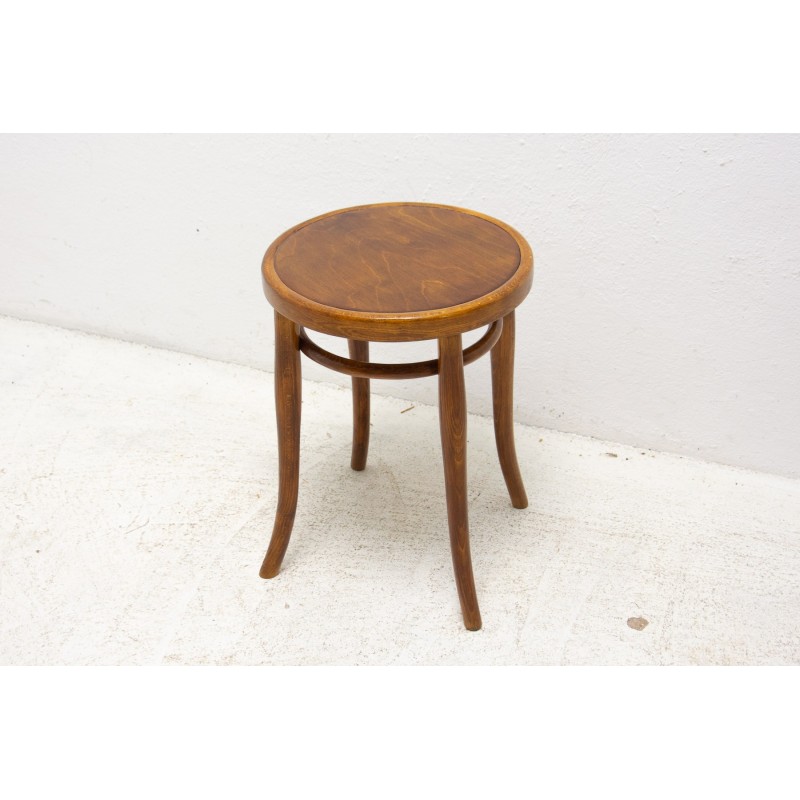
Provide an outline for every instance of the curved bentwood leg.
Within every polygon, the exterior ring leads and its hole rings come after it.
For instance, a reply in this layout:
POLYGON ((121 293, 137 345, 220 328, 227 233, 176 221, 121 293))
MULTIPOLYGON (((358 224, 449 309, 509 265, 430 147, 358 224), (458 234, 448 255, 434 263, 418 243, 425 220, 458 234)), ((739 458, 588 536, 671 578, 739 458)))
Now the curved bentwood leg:
POLYGON ((504 318, 501 336, 491 351, 491 365, 494 425, 497 450, 502 471, 512 503, 515 508, 523 509, 527 507, 528 501, 519 468, 515 449, 513 425, 513 382, 515 335, 515 314, 513 310, 504 318))
MULTIPOLYGON (((352 382, 353 406, 353 437, 351 459, 351 469, 358 471, 365 470, 369 444, 370 422, 370 379, 353 377, 352 382)), ((369 345, 368 341, 348 340, 348 345, 350 358, 357 361, 368 362, 369 358, 369 345)))
POLYGON ((465 627, 469 630, 478 630, 481 626, 481 618, 474 583, 469 543, 466 456, 467 433, 466 428, 467 420, 462 347, 460 334, 438 339, 439 357, 439 414, 445 476, 445 484, 451 547, 455 576, 465 627))
POLYGON ((301 407, 301 375, 298 331, 294 322, 275 311, 275 392, 279 462, 279 488, 278 503, 271 541, 260 571, 261 578, 271 578, 277 575, 287 548, 295 517, 298 491, 301 407))

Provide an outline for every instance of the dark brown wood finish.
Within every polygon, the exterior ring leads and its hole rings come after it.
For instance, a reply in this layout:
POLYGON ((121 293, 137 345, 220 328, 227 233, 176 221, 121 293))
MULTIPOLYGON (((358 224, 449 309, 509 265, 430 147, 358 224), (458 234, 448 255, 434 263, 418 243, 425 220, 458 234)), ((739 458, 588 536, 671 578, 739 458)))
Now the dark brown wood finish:
POLYGON ((497 449, 503 475, 514 507, 521 509, 527 508, 528 502, 518 464, 515 447, 513 427, 513 374, 515 343, 515 312, 511 311, 504 319, 502 333, 491 352, 491 366, 494 426, 497 449))
POLYGON ((260 571, 261 578, 274 578, 278 573, 288 545, 295 517, 298 496, 301 406, 301 372, 298 333, 296 324, 275 311, 275 393, 279 462, 279 479, 278 506, 270 543, 260 571))
POLYGON ((456 583, 465 626, 469 630, 479 630, 482 623, 474 583, 469 542, 466 457, 467 431, 467 416, 461 336, 456 335, 439 339, 439 410, 449 528, 452 557, 456 583))
POLYGON ((507 224, 470 210, 433 204, 391 203, 343 209, 306 221, 284 233, 269 248, 262 263, 263 289, 273 307, 302 325, 321 332, 365 341, 412 341, 462 333, 495 321, 517 306, 529 292, 532 280, 532 253, 525 239, 507 224))
MULTIPOLYGON (((353 410, 353 435, 351 459, 351 469, 358 471, 363 471, 366 465, 369 444, 370 422, 370 383, 368 378, 352 377, 353 410)), ((348 346, 351 359, 362 362, 367 362, 369 358, 369 343, 364 341, 348 340, 348 346)))

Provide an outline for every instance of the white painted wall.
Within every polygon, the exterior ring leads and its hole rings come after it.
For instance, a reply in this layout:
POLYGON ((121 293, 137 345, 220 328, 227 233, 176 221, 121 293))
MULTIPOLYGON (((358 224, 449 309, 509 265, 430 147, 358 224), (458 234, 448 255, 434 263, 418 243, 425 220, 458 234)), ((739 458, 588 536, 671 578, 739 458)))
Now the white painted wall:
MULTIPOLYGON (((433 201, 474 208, 508 221, 530 239, 535 255, 534 291, 518 313, 517 420, 794 476, 800 473, 800 135, 112 135, 0 135, 0 312, 271 369, 272 317, 260 290, 259 261, 270 240, 296 222, 331 209, 361 203, 394 200, 433 201)), ((490 413, 488 359, 469 367, 468 389, 472 411, 490 413)), ((435 403, 435 379, 401 383, 374 383, 375 391, 435 403)), ((373 346, 373 354, 385 360, 430 357, 433 343, 373 346)), ((340 382, 345 380, 304 360, 305 376, 340 382)))

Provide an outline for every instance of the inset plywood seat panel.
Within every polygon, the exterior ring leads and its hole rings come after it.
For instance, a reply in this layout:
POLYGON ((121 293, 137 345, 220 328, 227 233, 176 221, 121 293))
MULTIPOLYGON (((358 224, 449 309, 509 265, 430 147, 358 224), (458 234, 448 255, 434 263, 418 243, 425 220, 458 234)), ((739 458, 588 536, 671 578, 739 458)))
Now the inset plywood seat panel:
POLYGON ((408 341, 464 332, 485 325, 516 307, 529 292, 532 278, 532 257, 530 248, 521 235, 507 225, 474 212, 439 205, 403 203, 356 207, 327 214, 296 226, 278 238, 268 250, 263 263, 264 291, 276 310, 306 326, 327 333, 378 341, 408 341))

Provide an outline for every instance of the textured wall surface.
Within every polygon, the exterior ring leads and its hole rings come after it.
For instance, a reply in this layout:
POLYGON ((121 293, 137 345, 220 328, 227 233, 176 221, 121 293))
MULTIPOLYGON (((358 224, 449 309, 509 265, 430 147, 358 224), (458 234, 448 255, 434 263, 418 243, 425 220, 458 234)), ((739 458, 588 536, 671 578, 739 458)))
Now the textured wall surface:
MULTIPOLYGON (((534 291, 518 313, 517 420, 794 476, 800 475, 800 136, 770 135, 152 135, 148 136, 6 135, 0 138, 0 312, 271 369, 272 317, 260 289, 259 265, 264 249, 275 236, 298 221, 340 206, 397 199, 440 202, 474 208, 508 221, 530 239, 535 255, 534 291)), ((471 411, 490 413, 488 358, 469 368, 468 389, 471 411)), ((374 385, 375 391, 435 403, 434 379, 374 385)), ((432 356, 434 344, 374 346, 373 355, 387 360, 432 356)), ((346 380, 304 361, 305 376, 339 382, 346 380)))

